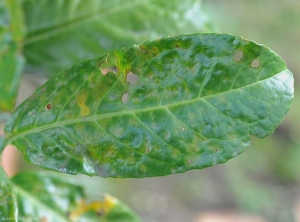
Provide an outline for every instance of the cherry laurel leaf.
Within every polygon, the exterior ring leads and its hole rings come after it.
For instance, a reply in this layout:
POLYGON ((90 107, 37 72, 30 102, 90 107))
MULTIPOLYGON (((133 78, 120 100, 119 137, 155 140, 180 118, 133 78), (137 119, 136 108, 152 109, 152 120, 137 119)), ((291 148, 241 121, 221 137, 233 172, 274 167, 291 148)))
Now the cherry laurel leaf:
POLYGON ((267 47, 239 37, 225 34, 193 34, 164 38, 117 50, 112 54, 79 63, 53 77, 39 89, 15 111, 11 120, 7 123, 5 131, 8 143, 15 144, 29 162, 42 167, 72 174, 80 173, 105 177, 152 177, 184 172, 193 169, 199 169, 225 162, 241 153, 250 145, 251 135, 261 138, 270 135, 282 121, 290 107, 293 97, 293 76, 282 59, 267 47), (101 73, 101 65, 116 56, 117 61, 116 66, 106 73, 101 73))

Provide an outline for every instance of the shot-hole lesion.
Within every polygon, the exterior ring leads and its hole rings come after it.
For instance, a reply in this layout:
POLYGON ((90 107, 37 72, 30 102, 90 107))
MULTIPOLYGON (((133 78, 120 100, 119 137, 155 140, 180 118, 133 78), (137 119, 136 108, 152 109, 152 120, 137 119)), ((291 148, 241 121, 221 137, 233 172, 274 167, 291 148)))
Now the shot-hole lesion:
POLYGON ((257 68, 260 64, 260 62, 257 58, 255 59, 251 62, 251 67, 253 68, 257 68))
POLYGON ((243 53, 240 49, 238 52, 237 50, 234 54, 234 60, 238 62, 243 58, 243 53))
MULTIPOLYGON (((117 73, 117 69, 114 65, 113 67, 111 60, 113 60, 113 58, 109 56, 111 55, 108 53, 105 58, 105 59, 100 60, 99 63, 99 69, 102 74, 105 75, 110 72, 113 72, 115 74, 117 73), (110 58, 110 62, 109 61, 110 58)), ((114 60, 113 62, 115 62, 114 60)))
POLYGON ((122 96, 122 102, 125 103, 128 101, 129 95, 128 93, 124 93, 122 96))
POLYGON ((132 72, 128 72, 126 76, 126 81, 132 84, 133 84, 137 83, 138 79, 138 76, 136 75, 132 72))

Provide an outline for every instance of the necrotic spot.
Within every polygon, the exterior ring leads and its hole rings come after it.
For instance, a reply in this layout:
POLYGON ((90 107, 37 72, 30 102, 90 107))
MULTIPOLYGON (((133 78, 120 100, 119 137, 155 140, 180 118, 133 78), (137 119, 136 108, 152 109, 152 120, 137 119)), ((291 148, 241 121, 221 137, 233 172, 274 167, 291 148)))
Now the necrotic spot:
POLYGON ((234 58, 236 61, 240 61, 241 60, 243 56, 243 52, 242 51, 238 51, 234 53, 234 58))
POLYGON ((260 63, 258 59, 254 59, 251 64, 251 67, 256 68, 260 65, 260 63))
POLYGON ((49 103, 49 105, 48 103, 46 107, 49 111, 52 107, 52 104, 49 103))
POLYGON ((138 78, 139 77, 131 72, 129 72, 126 77, 126 81, 132 83, 130 84, 135 84, 137 82, 138 78))
POLYGON ((122 102, 125 103, 126 103, 129 97, 128 93, 124 93, 122 96, 122 102))

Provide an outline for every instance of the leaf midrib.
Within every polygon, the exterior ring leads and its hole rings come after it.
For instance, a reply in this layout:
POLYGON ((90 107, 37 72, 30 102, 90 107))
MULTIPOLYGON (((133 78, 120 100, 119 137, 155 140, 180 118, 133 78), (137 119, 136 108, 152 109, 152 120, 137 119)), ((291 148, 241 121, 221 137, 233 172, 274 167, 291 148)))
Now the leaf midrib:
POLYGON ((124 115, 133 114, 161 109, 169 109, 169 108, 200 101, 212 97, 217 96, 221 94, 231 93, 251 86, 268 80, 277 76, 286 71, 286 69, 278 73, 265 79, 260 80, 244 86, 226 91, 221 92, 209 95, 188 100, 184 100, 179 102, 175 102, 171 104, 152 106, 154 107, 141 108, 128 110, 124 110, 110 113, 99 114, 95 115, 66 120, 59 122, 51 123, 51 124, 38 127, 23 132, 15 135, 10 138, 7 140, 7 144, 11 144, 16 140, 19 138, 23 137, 32 133, 38 132, 56 127, 60 127, 68 124, 75 123, 79 122, 92 121, 95 119, 102 119, 117 116, 124 115))
POLYGON ((133 3, 131 2, 123 5, 119 5, 113 8, 108 9, 104 11, 101 9, 98 10, 93 13, 76 18, 70 21, 67 21, 58 25, 47 28, 43 30, 37 30, 32 33, 37 33, 30 36, 26 38, 25 39, 23 44, 26 45, 40 40, 45 38, 56 34, 62 32, 64 32, 70 28, 74 27, 88 21, 93 19, 96 15, 98 19, 109 16, 110 15, 114 13, 141 5, 146 4, 148 4, 153 1, 158 1, 156 0, 149 0, 145 1, 141 1, 133 3), (103 14, 98 14, 101 12, 103 14))

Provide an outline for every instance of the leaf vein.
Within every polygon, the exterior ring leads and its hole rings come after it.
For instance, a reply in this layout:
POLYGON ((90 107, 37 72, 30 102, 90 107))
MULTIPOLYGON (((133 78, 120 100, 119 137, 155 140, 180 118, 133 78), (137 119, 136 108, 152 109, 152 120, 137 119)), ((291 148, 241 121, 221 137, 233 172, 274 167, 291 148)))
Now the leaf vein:
POLYGON ((205 82, 208 77, 211 73, 211 69, 212 69, 215 64, 216 66, 217 61, 215 57, 214 62, 213 60, 209 68, 209 70, 208 68, 204 78, 203 83, 202 83, 197 97, 201 97, 201 94, 204 87, 206 83, 205 82))
POLYGON ((240 119, 236 119, 232 117, 227 115, 216 107, 206 100, 204 98, 203 101, 213 108, 215 110, 224 116, 231 119, 235 121, 239 121, 244 123, 248 125, 250 124, 240 119))
POLYGON ((209 139, 203 135, 199 132, 198 132, 186 124, 184 123, 179 119, 166 107, 165 108, 167 112, 168 114, 169 112, 169 116, 170 115, 178 121, 187 128, 188 128, 194 132, 198 135, 204 138, 205 139, 209 139))
POLYGON ((149 157, 149 156, 134 149, 126 144, 109 132, 108 132, 105 130, 104 129, 98 122, 99 121, 94 120, 94 121, 99 128, 100 129, 105 133, 113 138, 121 144, 122 144, 129 149, 136 153, 141 155, 142 156, 146 157, 157 162, 162 162, 166 164, 171 164, 167 162, 162 160, 155 159, 151 157, 149 157))
MULTIPOLYGON (((171 145, 164 140, 159 136, 152 130, 147 126, 133 113, 133 116, 138 120, 141 125, 142 123, 142 126, 146 128, 150 133, 161 141, 168 146, 174 149, 179 151, 182 154, 187 154, 181 151, 181 150, 177 148, 172 145, 171 145)), ((193 153, 188 153, 191 154, 195 154, 193 153)))
MULTIPOLYGON (((179 61, 181 62, 179 62, 177 67, 175 68, 177 69, 174 69, 169 77, 168 83, 170 83, 171 79, 175 74, 178 70, 179 69, 182 62, 182 60, 179 61)), ((167 88, 167 85, 163 90, 161 97, 159 101, 159 104, 160 106, 164 95, 167 88)))
MULTIPOLYGON (((232 93, 238 90, 249 87, 258 83, 266 81, 273 78, 275 75, 264 79, 260 80, 256 82, 237 88, 222 92, 205 96, 200 98, 198 97, 193 99, 187 100, 182 101, 171 104, 169 104, 162 106, 157 106, 142 108, 127 110, 123 110, 115 112, 107 113, 103 114, 103 113, 92 116, 85 116, 74 119, 65 120, 57 123, 56 122, 51 124, 41 126, 27 130, 11 136, 7 141, 7 144, 11 143, 15 140, 22 136, 37 132, 40 130, 48 129, 53 127, 66 125, 67 124, 74 123, 82 121, 89 121, 95 119, 103 119, 108 118, 113 116, 129 114, 142 112, 151 111, 159 109, 162 109, 166 107, 171 108, 169 107, 174 107, 186 104, 200 101, 200 100, 208 98, 217 96, 221 94, 230 93, 232 93)), ((281 73, 281 72, 277 74, 276 75, 280 75, 281 73)))

